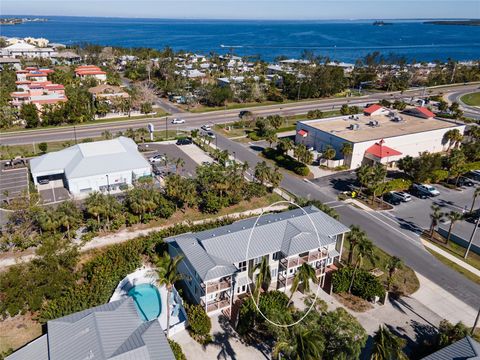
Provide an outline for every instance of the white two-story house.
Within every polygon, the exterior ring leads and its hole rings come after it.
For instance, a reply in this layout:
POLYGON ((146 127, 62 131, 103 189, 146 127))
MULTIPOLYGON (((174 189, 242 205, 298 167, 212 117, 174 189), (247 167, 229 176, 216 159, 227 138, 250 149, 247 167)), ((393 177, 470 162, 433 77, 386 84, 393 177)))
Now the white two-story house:
POLYGON ((341 257, 344 235, 350 230, 346 226, 314 207, 310 206, 302 209, 297 209, 279 213, 266 214, 258 218, 252 218, 236 222, 230 225, 196 233, 188 233, 166 239, 171 257, 180 255, 184 257, 177 270, 185 275, 185 282, 192 299, 203 306, 209 315, 223 311, 229 314, 233 302, 240 296, 249 291, 248 287, 255 275, 249 276, 254 266, 262 261, 263 256, 268 258, 272 278, 271 289, 286 290, 291 286, 296 271, 304 263, 308 263, 315 269, 321 284, 323 284, 326 272, 332 269, 334 261, 341 257))

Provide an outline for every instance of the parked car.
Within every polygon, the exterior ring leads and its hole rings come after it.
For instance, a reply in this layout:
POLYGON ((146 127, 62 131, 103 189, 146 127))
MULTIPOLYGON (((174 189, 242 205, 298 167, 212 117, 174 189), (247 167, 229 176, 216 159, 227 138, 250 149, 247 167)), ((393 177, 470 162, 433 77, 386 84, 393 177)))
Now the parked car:
POLYGON ((151 163, 153 163, 165 161, 166 158, 165 155, 161 154, 157 154, 149 158, 148 161, 151 163))
POLYGON ((480 181, 480 170, 473 170, 466 174, 466 177, 470 179, 472 179, 476 181, 480 181))
POLYGON ((413 188, 428 195, 429 196, 436 196, 440 195, 440 193, 436 188, 431 185, 427 184, 413 184, 413 188))
POLYGON ((185 123, 185 120, 183 119, 178 118, 174 118, 171 123, 174 124, 181 124, 185 123))
POLYGON ((38 180, 38 184, 43 185, 49 184, 50 180, 49 178, 46 178, 38 180))
POLYGON ((410 194, 416 197, 421 199, 425 199, 429 197, 430 197, 430 195, 423 191, 421 191, 418 189, 412 186, 412 187, 409 191, 410 194))
POLYGON ((393 196, 392 192, 384 194, 383 199, 386 202, 392 205, 398 205, 403 201, 397 197, 393 196))
POLYGON ((176 145, 187 145, 192 144, 192 140, 187 138, 182 138, 184 139, 178 139, 176 143, 176 145))
POLYGON ((402 202, 408 202, 412 200, 410 194, 409 194, 405 192, 396 191, 392 191, 391 194, 394 197, 398 199, 402 202))
POLYGON ((205 124, 201 126, 201 129, 205 131, 211 131, 212 129, 210 125, 206 124, 205 124))
POLYGON ((476 223, 476 222, 480 216, 480 209, 476 209, 476 210, 472 212, 465 215, 465 220, 471 223, 476 223))
POLYGON ((447 182, 449 184, 455 185, 459 187, 463 187, 465 186, 469 187, 474 186, 474 182, 470 179, 466 177, 460 177, 458 180, 455 178, 448 179, 447 182))
POLYGON ((247 110, 243 110, 239 112, 239 118, 242 119, 245 117, 248 117, 253 115, 251 111, 247 110))
POLYGON ((206 133, 206 136, 211 138, 214 139, 216 138, 216 136, 213 132, 209 131, 206 133))

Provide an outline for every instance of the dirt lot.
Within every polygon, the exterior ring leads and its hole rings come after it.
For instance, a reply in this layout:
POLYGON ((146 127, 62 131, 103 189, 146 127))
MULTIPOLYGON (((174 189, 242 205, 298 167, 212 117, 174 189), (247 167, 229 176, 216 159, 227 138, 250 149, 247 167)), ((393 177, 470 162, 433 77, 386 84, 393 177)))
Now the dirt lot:
POLYGON ((41 324, 33 320, 31 314, 27 314, 25 315, 19 315, 13 318, 8 318, 0 322, 0 354, 11 348, 15 350, 36 338, 42 334, 41 324))

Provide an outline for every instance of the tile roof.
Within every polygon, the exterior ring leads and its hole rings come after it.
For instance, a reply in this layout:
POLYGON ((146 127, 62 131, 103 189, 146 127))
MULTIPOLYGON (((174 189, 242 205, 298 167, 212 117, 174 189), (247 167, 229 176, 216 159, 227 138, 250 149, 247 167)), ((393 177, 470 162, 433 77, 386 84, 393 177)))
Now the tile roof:
POLYGON ((331 244, 336 242, 335 236, 350 231, 347 227, 313 206, 283 212, 263 215, 258 221, 256 217, 239 221, 229 225, 210 230, 167 238, 167 242, 179 247, 200 277, 205 281, 214 279, 235 273, 236 269, 233 264, 253 258, 280 251, 289 256, 331 244), (251 230, 255 224, 255 230, 251 230))
POLYGON ((384 146, 385 141, 382 139, 380 142, 376 143, 367 149, 366 152, 376 157, 381 159, 383 158, 397 156, 402 155, 402 153, 396 150, 385 145, 384 146))
POLYGON ((417 107, 414 109, 414 113, 415 112, 421 116, 427 118, 431 118, 435 116, 436 115, 427 108, 425 107, 417 107))
POLYGON ((422 359, 424 360, 480 360, 480 343, 479 343, 470 337, 468 336, 448 346, 443 348, 432 354, 422 359))
POLYGON ((382 106, 378 104, 374 104, 364 109, 364 113, 371 114, 380 109, 382 109, 382 106))

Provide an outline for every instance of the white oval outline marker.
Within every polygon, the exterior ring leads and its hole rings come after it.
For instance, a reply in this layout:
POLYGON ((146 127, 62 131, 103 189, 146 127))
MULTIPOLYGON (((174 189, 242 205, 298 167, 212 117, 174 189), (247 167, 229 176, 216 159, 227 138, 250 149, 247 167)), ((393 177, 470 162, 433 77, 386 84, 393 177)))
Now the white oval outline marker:
MULTIPOLYGON (((252 228, 251 229, 247 244, 246 255, 245 257, 248 262, 249 248, 253 232, 259 220, 268 208, 269 209, 277 204, 284 203, 288 203, 295 206, 303 211, 310 221, 315 231, 318 241, 319 249, 322 247, 319 235, 316 227, 312 219, 308 213, 301 207, 297 204, 291 201, 285 200, 281 200, 269 205, 265 208, 263 208, 261 214, 257 218, 252 228)), ((291 324, 279 324, 274 322, 269 319, 261 312, 250 288, 253 283, 253 279, 252 282, 247 286, 248 292, 252 298, 254 304, 257 310, 262 316, 268 322, 275 326, 286 328, 296 325, 302 321, 309 313, 313 308, 318 298, 318 295, 320 288, 319 284, 316 290, 315 297, 307 311, 300 319, 295 322, 291 324)), ((285 287, 287 287, 287 279, 286 277, 285 287)))

